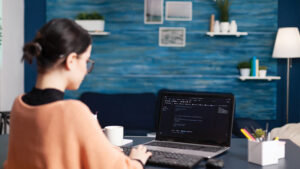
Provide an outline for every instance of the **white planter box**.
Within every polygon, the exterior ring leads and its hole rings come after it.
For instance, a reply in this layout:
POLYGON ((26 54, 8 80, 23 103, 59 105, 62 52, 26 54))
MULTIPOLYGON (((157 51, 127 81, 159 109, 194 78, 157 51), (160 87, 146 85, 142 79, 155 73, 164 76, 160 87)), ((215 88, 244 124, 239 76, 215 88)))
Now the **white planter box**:
POLYGON ((264 141, 262 142, 248 141, 248 162, 249 162, 261 165, 262 166, 274 164, 277 164, 278 162, 279 157, 277 148, 278 146, 278 141, 264 141))
POLYGON ((262 77, 266 77, 267 71, 268 70, 259 70, 259 76, 262 77))
POLYGON ((243 68, 239 70, 241 71, 240 72, 241 76, 250 76, 250 69, 248 68, 243 68))
POLYGON ((221 32, 224 33, 228 33, 229 31, 229 22, 221 22, 220 24, 221 32))
POLYGON ((248 161, 252 163, 258 164, 262 166, 274 164, 277 164, 279 159, 284 158, 285 158, 285 142, 283 141, 277 141, 275 140, 259 142, 253 141, 248 140, 248 161))
POLYGON ((103 32, 104 30, 105 21, 103 20, 75 20, 75 22, 85 29, 90 32, 99 31, 103 32))

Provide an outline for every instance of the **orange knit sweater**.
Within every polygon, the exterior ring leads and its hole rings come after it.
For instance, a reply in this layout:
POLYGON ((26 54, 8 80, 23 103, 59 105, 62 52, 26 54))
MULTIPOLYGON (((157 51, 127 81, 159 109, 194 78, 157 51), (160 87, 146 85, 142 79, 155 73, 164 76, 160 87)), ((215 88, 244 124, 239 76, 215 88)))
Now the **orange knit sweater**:
POLYGON ((80 101, 72 100, 68 100, 58 101, 43 105, 35 106, 26 105, 22 100, 20 95, 15 101, 11 112, 9 144, 7 160, 4 165, 4 169, 128 169, 139 169, 143 168, 139 162, 130 159, 117 149, 107 140, 100 127, 97 120, 93 117, 88 107, 80 101))

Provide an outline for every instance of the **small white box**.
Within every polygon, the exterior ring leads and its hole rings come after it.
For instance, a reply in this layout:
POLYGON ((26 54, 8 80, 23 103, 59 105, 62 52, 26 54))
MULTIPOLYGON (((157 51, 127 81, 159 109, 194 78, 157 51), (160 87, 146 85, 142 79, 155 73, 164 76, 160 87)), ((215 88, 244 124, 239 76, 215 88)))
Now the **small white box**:
POLYGON ((284 158, 285 158, 285 143, 287 142, 283 141, 277 141, 278 145, 277 146, 277 155, 279 159, 284 158))
POLYGON ((250 162, 261 165, 262 166, 274 164, 277 164, 279 159, 278 156, 279 156, 278 151, 278 141, 266 141, 260 142, 252 141, 248 140, 248 162, 250 162))

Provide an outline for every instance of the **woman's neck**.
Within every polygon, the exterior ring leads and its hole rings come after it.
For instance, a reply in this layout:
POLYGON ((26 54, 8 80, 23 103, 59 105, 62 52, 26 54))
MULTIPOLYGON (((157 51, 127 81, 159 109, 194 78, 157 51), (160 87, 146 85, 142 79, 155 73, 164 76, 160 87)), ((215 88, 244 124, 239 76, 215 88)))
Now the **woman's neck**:
POLYGON ((66 88, 66 81, 64 76, 60 73, 62 72, 49 72, 45 73, 42 74, 40 72, 37 77, 37 81, 35 87, 39 89, 43 89, 50 88, 56 89, 61 91, 64 92, 66 88))

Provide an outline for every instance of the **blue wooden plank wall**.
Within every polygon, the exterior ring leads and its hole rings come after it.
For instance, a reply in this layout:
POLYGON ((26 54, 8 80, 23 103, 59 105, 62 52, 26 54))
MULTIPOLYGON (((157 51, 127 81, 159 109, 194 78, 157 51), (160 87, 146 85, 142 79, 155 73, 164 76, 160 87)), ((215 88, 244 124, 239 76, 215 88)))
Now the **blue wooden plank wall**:
POLYGON ((247 60, 254 56, 259 58, 261 64, 268 66, 268 74, 277 75, 277 61, 271 58, 277 27, 277 0, 232 0, 230 9, 231 18, 237 21, 239 31, 248 32, 248 36, 238 37, 209 37, 204 34, 209 28, 209 19, 211 14, 217 14, 214 0, 193 0, 193 21, 165 21, 160 25, 152 25, 144 24, 144 0, 47 0, 47 20, 59 17, 75 18, 76 13, 98 11, 106 17, 106 25, 105 30, 111 32, 110 36, 93 36, 93 46, 92 57, 96 62, 96 66, 93 72, 87 76, 79 91, 66 92, 66 98, 78 98, 81 93, 87 91, 92 91, 106 93, 129 93, 156 92, 163 88, 202 91, 233 92, 236 98, 236 117, 248 117, 268 120, 276 118, 276 98, 277 88, 276 81, 240 81, 237 77, 239 73, 236 67, 238 62, 247 60), (158 31, 159 27, 186 27, 186 47, 158 47, 158 31))

